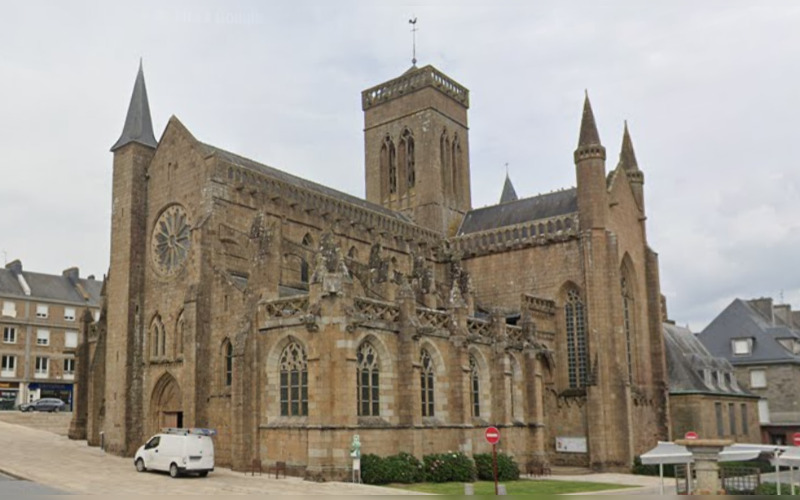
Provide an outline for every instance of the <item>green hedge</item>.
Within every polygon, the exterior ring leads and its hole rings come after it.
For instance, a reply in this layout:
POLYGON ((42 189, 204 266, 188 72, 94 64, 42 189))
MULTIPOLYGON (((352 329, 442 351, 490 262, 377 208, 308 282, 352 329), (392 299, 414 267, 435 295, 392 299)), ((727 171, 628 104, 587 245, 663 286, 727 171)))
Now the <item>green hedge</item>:
POLYGON ((476 474, 475 462, 468 456, 461 452, 446 452, 448 453, 433 454, 424 456, 423 460, 425 471, 425 480, 431 482, 475 482, 476 474))
POLYGON ((410 454, 406 453, 399 454, 383 458, 373 454, 366 454, 361 457, 361 478, 363 482, 367 484, 412 483, 423 481, 425 476, 423 465, 417 458, 410 454))
MULTIPOLYGON (((512 457, 504 453, 497 453, 498 475, 498 481, 510 481, 519 479, 520 473, 519 467, 512 457)), ((477 479, 482 480, 493 481, 494 479, 492 454, 487 453, 473 455, 477 471, 477 479)))

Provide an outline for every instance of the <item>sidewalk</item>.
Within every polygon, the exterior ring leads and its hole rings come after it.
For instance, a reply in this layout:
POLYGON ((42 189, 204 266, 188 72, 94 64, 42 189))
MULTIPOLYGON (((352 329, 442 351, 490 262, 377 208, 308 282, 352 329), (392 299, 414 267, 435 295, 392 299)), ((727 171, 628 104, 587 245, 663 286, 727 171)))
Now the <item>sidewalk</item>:
POLYGON ((124 458, 104 453, 98 448, 88 446, 85 441, 73 441, 64 436, 43 430, 0 421, 0 472, 39 483, 68 493, 81 494, 130 495, 256 495, 272 494, 291 495, 401 495, 412 494, 402 490, 340 482, 315 483, 292 477, 275 479, 265 475, 252 476, 218 467, 207 478, 185 477, 172 479, 166 473, 137 473, 131 458, 124 458))

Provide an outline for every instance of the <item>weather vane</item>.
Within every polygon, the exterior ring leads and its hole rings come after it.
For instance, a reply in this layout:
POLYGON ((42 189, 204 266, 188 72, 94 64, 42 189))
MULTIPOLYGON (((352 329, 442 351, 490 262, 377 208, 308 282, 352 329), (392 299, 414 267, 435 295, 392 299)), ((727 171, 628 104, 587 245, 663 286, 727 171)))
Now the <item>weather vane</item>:
POLYGON ((415 43, 417 27, 416 28, 417 18, 415 17, 407 22, 412 25, 411 33, 412 31, 412 64, 415 65, 417 61, 416 56, 416 45, 415 43))

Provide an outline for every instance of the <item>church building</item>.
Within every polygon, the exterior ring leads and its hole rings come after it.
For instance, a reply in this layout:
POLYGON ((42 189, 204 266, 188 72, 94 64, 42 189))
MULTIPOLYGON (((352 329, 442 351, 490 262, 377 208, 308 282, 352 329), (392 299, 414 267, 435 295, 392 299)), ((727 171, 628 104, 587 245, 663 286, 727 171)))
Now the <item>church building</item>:
POLYGON ((110 271, 105 284, 102 318, 84 331, 76 408, 70 435, 126 457, 163 426, 216 428, 216 463, 244 471, 256 460, 267 466, 282 461, 292 474, 323 478, 349 478, 349 447, 354 434, 359 434, 363 452, 385 456, 405 451, 417 456, 456 449, 471 454, 491 450, 483 435, 487 425, 501 429, 500 449, 523 463, 531 459, 603 470, 626 470, 637 456, 668 436, 667 388, 658 259, 646 240, 644 181, 626 125, 617 164, 609 168, 587 95, 574 156, 576 186, 543 195, 519 198, 508 177, 497 205, 473 209, 471 199, 467 89, 433 66, 413 67, 398 77, 363 91, 366 199, 357 198, 203 142, 173 115, 158 141, 154 136, 143 72, 140 66, 122 133, 113 147, 113 194, 110 271))

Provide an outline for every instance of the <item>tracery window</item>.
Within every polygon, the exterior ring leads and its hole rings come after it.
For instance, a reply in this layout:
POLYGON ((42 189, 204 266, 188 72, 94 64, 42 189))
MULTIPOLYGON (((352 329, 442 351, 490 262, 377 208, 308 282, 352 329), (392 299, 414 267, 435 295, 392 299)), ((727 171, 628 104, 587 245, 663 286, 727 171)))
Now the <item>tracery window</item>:
POLYGON ((379 416, 379 373, 380 369, 378 356, 373 346, 368 342, 363 342, 359 348, 357 354, 357 364, 358 416, 379 416))
POLYGON ((184 314, 185 313, 181 312, 176 322, 175 337, 175 351, 177 355, 183 355, 184 351, 184 333, 185 325, 184 314))
POLYGON ((478 365, 474 356, 469 356, 470 378, 470 397, 473 417, 480 417, 480 375, 478 365))
POLYGON ((585 311, 583 302, 577 291, 573 289, 567 293, 567 302, 565 306, 566 333, 567 337, 567 361, 569 388, 585 387, 588 380, 588 360, 585 321, 585 311))
POLYGON ((282 352, 280 360, 280 404, 281 416, 308 416, 308 382, 307 357, 304 349, 297 341, 292 341, 282 352))
POLYGON ((626 356, 628 380, 631 384, 633 381, 633 365, 634 367, 632 338, 633 336, 633 298, 626 276, 621 279, 623 311, 623 323, 626 345, 626 356))
MULTIPOLYGON (((307 258, 301 258, 300 279, 301 283, 309 283, 309 266, 307 258)), ((302 245, 310 249, 313 249, 313 239, 308 233, 303 236, 302 245)))
POLYGON ((421 353, 421 395, 422 417, 434 417, 434 366, 430 355, 427 350, 423 349, 421 353))
POLYGON ((166 336, 164 327, 159 316, 156 316, 151 325, 151 349, 152 357, 156 358, 164 356, 166 353, 166 336))

